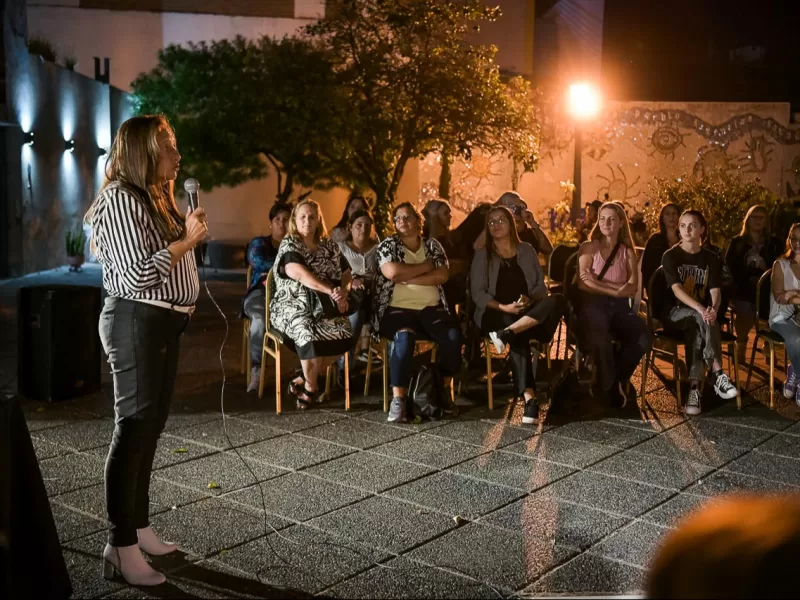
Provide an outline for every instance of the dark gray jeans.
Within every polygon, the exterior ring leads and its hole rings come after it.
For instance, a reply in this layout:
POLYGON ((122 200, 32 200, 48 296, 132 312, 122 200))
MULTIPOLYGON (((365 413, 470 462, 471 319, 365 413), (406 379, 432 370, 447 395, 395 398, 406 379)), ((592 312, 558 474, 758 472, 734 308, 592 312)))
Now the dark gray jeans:
POLYGON ((108 297, 100 317, 99 333, 112 370, 114 387, 115 427, 105 469, 105 489, 109 528, 109 543, 113 546, 129 546, 138 543, 136 530, 149 525, 149 495, 150 477, 158 440, 167 420, 177 372, 181 336, 189 320, 189 315, 143 303, 108 297))
POLYGON ((689 381, 702 382, 706 364, 710 369, 714 361, 721 363, 722 357, 720 328, 718 321, 711 325, 705 322, 700 314, 694 309, 684 306, 674 306, 663 318, 663 323, 666 329, 683 333, 686 345, 687 358, 689 362, 689 381))
POLYGON ((264 286, 260 286, 250 291, 246 297, 243 304, 243 311, 250 320, 250 342, 249 347, 252 367, 259 367, 261 364, 264 337, 266 329, 265 314, 266 293, 264 286))

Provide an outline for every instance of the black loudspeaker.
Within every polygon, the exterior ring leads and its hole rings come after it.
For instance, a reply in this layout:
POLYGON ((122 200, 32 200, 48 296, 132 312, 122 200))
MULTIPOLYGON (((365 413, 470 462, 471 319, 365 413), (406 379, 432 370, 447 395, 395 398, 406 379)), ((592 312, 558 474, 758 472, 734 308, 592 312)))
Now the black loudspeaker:
POLYGON ((95 392, 100 389, 101 375, 101 347, 98 331, 98 321, 101 308, 101 290, 94 286, 34 286, 20 288, 18 298, 19 333, 18 340, 18 388, 20 395, 35 400, 54 402, 65 400, 95 392))

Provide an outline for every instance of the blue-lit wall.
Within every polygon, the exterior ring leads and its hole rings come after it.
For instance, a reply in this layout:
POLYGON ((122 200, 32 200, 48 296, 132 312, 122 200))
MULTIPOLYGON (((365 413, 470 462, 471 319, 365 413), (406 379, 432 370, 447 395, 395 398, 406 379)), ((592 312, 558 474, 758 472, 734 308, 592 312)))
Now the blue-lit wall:
POLYGON ((7 225, 8 269, 10 276, 60 266, 66 263, 65 232, 81 227, 84 214, 103 181, 105 161, 114 135, 122 122, 134 113, 128 94, 103 83, 27 54, 27 49, 6 44, 7 99, 7 119, 20 127, 6 127, 4 143, 5 155, 6 202, 12 215, 7 225), (33 133, 30 145, 25 135, 33 133), (69 141, 75 142, 71 150, 66 146, 69 141))

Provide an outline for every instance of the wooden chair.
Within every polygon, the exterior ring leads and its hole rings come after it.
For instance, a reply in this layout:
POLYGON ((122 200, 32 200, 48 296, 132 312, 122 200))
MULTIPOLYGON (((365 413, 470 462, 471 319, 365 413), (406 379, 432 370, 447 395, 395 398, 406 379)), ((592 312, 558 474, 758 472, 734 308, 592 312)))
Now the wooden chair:
MULTIPOLYGON (((246 375, 246 384, 248 387, 250 383, 251 361, 249 347, 249 343, 251 320, 245 316, 242 320, 243 321, 242 342, 242 348, 240 366, 240 372, 246 375)), ((245 291, 249 289, 252 276, 252 266, 248 266, 245 291)))
MULTIPOLYGON (((484 353, 486 361, 487 375, 488 409, 492 411, 494 407, 493 390, 493 374, 491 358, 492 358, 492 348, 493 344, 489 337, 482 337, 482 341, 484 349, 484 353)), ((551 341, 543 344, 535 340, 531 340, 532 350, 536 353, 537 361, 540 354, 545 354, 549 372, 551 368, 551 359, 550 355, 551 347, 551 341)))
POLYGON ((549 258, 547 266, 547 270, 548 290, 552 293, 563 293, 564 285, 564 280, 566 264, 570 257, 574 255, 578 250, 579 246, 575 245, 559 244, 554 249, 549 258))
MULTIPOLYGON (((266 370, 265 367, 267 354, 275 360, 276 413, 282 414, 282 402, 281 363, 280 351, 283 344, 283 334, 271 327, 270 314, 270 305, 274 289, 274 267, 268 274, 265 287, 266 292, 265 303, 265 322, 266 328, 262 351, 262 366, 258 394, 259 399, 263 397, 266 370)), ((349 355, 344 353, 345 385, 345 410, 350 411, 349 355)), ((325 396, 329 398, 332 385, 334 365, 330 365, 327 370, 325 396)))
MULTIPOLYGON (((642 404, 644 403, 647 384, 648 368, 654 368, 653 357, 657 353, 672 357, 673 375, 675 383, 678 408, 682 409, 679 357, 678 353, 681 346, 685 348, 686 344, 682 333, 669 331, 657 326, 656 322, 664 306, 664 302, 669 291, 662 266, 655 271, 648 284, 647 321, 648 328, 654 339, 654 343, 650 351, 646 354, 642 368, 642 380, 640 394, 642 404), (665 350, 664 346, 671 348, 672 352, 665 350), (661 349, 655 346, 660 341, 661 349)), ((738 371, 738 363, 736 357, 736 350, 737 338, 732 333, 721 331, 721 337, 722 345, 728 345, 733 354, 734 360, 734 379, 737 389, 739 388, 738 371)), ((737 398, 737 408, 741 409, 741 393, 737 398)))
POLYGON ((756 312, 757 316, 756 337, 751 354, 745 388, 748 390, 751 379, 758 339, 763 339, 769 348, 769 373, 770 409, 774 409, 774 383, 775 361, 775 346, 781 346, 785 348, 783 337, 771 330, 768 323, 770 302, 772 292, 771 285, 772 269, 768 269, 759 279, 756 295, 756 312))

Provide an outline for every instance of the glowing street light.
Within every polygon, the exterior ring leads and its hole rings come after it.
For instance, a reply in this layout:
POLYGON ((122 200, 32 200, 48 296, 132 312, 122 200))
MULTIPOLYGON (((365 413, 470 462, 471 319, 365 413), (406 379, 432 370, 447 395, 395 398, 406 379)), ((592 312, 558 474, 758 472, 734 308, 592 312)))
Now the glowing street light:
POLYGON ((602 103, 602 98, 599 90, 589 82, 575 82, 568 87, 567 102, 568 110, 575 122, 574 171, 573 176, 574 190, 571 211, 572 222, 576 221, 582 207, 581 189, 582 151, 583 124, 599 115, 602 103))

